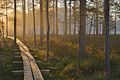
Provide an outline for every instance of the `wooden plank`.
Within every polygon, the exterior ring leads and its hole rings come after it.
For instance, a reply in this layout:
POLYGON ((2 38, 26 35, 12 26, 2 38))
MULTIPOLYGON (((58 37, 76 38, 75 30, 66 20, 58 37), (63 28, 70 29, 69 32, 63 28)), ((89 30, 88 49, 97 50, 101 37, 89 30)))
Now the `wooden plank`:
POLYGON ((41 72, 50 72, 49 68, 48 70, 41 70, 41 72))
POLYGON ((12 71, 12 73, 22 73, 24 71, 22 70, 16 70, 12 71))
MULTIPOLYGON (((27 55, 25 53, 24 55, 24 50, 22 46, 23 45, 24 47, 24 45, 19 43, 21 42, 17 39, 17 45, 18 45, 21 52, 21 55, 23 60, 24 74, 24 80, 33 80, 33 77, 30 63, 27 55)), ((8 38, 13 39, 15 38, 11 37, 7 36, 9 37, 8 38)))
MULTIPOLYGON (((36 62, 34 58, 30 53, 28 48, 27 48, 27 46, 24 45, 20 40, 17 39, 17 44, 18 45, 21 52, 21 55, 23 60, 23 64, 24 64, 24 80, 33 80, 33 78, 34 78, 34 80, 44 80, 42 74, 41 74, 40 70, 37 64, 36 64, 36 62), (33 75, 32 75, 33 74, 33 75), (34 76, 34 77, 33 77, 34 76)), ((14 40, 14 37, 7 36, 7 38, 10 38, 14 40)))
POLYGON ((22 61, 13 61, 13 64, 22 64, 24 62, 22 61))
POLYGON ((22 53, 21 52, 22 59, 23 57, 24 70, 24 80, 33 80, 32 70, 31 69, 28 57, 26 56, 28 55, 26 55, 22 53))
POLYGON ((42 75, 37 64, 36 63, 36 62, 34 58, 30 53, 27 47, 26 48, 25 44, 23 49, 27 49, 24 51, 27 51, 23 54, 26 54, 28 56, 31 66, 31 67, 33 74, 35 80, 44 80, 42 75))
POLYGON ((42 75, 35 61, 31 60, 30 63, 31 63, 31 67, 33 72, 34 78, 36 80, 44 80, 42 75))

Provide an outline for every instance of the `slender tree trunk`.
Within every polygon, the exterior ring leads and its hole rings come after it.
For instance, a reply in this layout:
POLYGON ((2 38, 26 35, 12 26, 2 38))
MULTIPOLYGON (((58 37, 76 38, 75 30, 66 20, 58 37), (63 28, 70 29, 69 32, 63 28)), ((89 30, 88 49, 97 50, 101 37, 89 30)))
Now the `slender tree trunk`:
POLYGON ((71 0, 69 2, 69 33, 71 36, 71 0))
POLYGON ((25 33, 26 29, 25 31, 26 27, 26 13, 25 9, 26 11, 25 7, 26 9, 25 4, 26 4, 25 0, 22 1, 23 9, 23 35, 24 39, 26 35, 25 33))
POLYGON ((102 19, 100 17, 100 34, 102 34, 102 19))
POLYGON ((65 20, 64 18, 65 22, 64 34, 67 35, 68 26, 67 23, 67 2, 68 1, 64 0, 65 12, 65 18, 64 16, 65 20))
POLYGON ((81 57, 84 57, 85 55, 85 42, 86 28, 86 0, 80 0, 80 23, 79 36, 79 53, 81 57))
POLYGON ((7 0, 6 1, 6 36, 8 36, 8 11, 7 4, 7 0))
POLYGON ((16 29, 16 0, 14 0, 14 42, 16 46, 16 34, 17 36, 16 29))
POLYGON ((96 34, 98 35, 99 34, 98 29, 98 0, 96 0, 96 34))
POLYGON ((48 7, 49 3, 49 0, 46 0, 46 10, 47 22, 47 53, 46 58, 48 61, 49 53, 49 41, 50 31, 49 18, 49 11, 48 13, 49 5, 48 7))
POLYGON ((96 24, 95 16, 94 17, 94 34, 96 34, 96 25, 95 22, 96 24))
POLYGON ((43 31, 43 0, 40 0, 40 44, 44 43, 43 42, 43 34, 44 36, 43 31))
POLYGON ((30 20, 31 22, 30 17, 31 14, 30 9, 30 0, 28 0, 28 13, 27 18, 28 16, 27 20, 29 21, 27 21, 29 29, 29 31, 32 35, 32 30, 33 30, 31 25, 30 24, 30 20))
POLYGON ((93 16, 90 23, 90 29, 88 33, 91 34, 92 28, 93 20, 93 16))
POLYGON ((76 0, 74 2, 74 36, 76 33, 76 0))
POLYGON ((36 27, 35 22, 35 11, 34 4, 34 0, 32 0, 32 2, 33 6, 32 4, 33 12, 33 26, 34 30, 33 28, 34 32, 34 44, 36 50, 36 29, 35 25, 36 27))
POLYGON ((105 32, 105 23, 103 19, 102 24, 102 33, 104 36, 105 32))
POLYGON ((55 0, 53 0, 53 34, 55 34, 55 15, 54 17, 55 13, 55 7, 54 9, 55 5, 54 4, 55 0))
POLYGON ((4 34, 4 30, 5 26, 4 28, 3 16, 2 19, 2 32, 3 44, 3 48, 5 45, 5 39, 4 34))
POLYGON ((116 24, 116 20, 117 16, 116 15, 116 11, 115 13, 115 36, 116 34, 116 29, 117 25, 116 24))
POLYGON ((58 28, 59 30, 58 25, 58 0, 56 0, 56 35, 60 34, 59 33, 59 31, 58 28))
POLYGON ((105 35, 105 67, 106 65, 105 70, 106 80, 109 80, 110 74, 110 49, 109 36, 109 0, 104 0, 104 11, 105 25, 105 32, 106 30, 105 35))
POLYGON ((96 14, 96 34, 98 35, 99 34, 98 25, 98 14, 96 14))

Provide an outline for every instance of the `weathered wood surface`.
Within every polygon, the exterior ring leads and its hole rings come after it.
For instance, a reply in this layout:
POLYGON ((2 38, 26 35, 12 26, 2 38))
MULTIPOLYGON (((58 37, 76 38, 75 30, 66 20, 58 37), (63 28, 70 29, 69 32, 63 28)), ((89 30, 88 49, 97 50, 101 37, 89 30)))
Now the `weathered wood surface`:
MULTIPOLYGON (((36 63, 35 59, 34 58, 30 53, 29 48, 28 50, 27 46, 24 45, 21 41, 17 39, 16 42, 17 40, 16 44, 18 45, 21 52, 22 60, 23 58, 24 70, 24 80, 44 80, 40 70, 37 64, 36 63)), ((14 38, 9 36, 6 37, 14 40, 14 38)))

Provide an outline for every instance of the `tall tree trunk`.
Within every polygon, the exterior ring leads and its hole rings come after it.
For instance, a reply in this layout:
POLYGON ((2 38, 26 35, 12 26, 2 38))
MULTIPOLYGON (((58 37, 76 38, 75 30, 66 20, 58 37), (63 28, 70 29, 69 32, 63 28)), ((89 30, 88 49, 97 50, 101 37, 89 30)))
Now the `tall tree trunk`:
POLYGON ((105 32, 105 23, 103 19, 102 21, 102 33, 104 36, 105 32))
POLYGON ((114 33, 116 36, 116 26, 117 28, 116 19, 117 19, 116 12, 115 13, 115 33, 114 33))
POLYGON ((71 0, 69 2, 69 33, 71 36, 71 0))
POLYGON ((48 61, 49 53, 49 42, 50 30, 49 18, 49 14, 48 9, 49 9, 48 4, 49 6, 49 0, 46 0, 46 10, 47 22, 47 53, 46 58, 48 61))
POLYGON ((6 1, 6 34, 8 37, 9 32, 8 34, 8 11, 7 4, 7 0, 6 1))
POLYGON ((3 44, 2 46, 4 47, 5 45, 5 39, 4 34, 4 30, 5 26, 4 28, 3 16, 2 18, 2 32, 3 44))
POLYGON ((74 2, 74 36, 76 33, 76 0, 74 2))
POLYGON ((88 33, 91 34, 92 28, 93 20, 93 16, 91 19, 90 25, 90 29, 88 33))
POLYGON ((94 33, 93 33, 95 36, 96 32, 96 20, 94 15, 94 33))
POLYGON ((32 29, 33 31, 32 27, 33 28, 30 24, 31 20, 30 21, 31 17, 30 19, 31 14, 30 9, 30 0, 27 1, 28 5, 28 13, 27 18, 28 16, 27 21, 28 25, 26 25, 30 28, 28 28, 30 33, 32 34, 32 29))
POLYGON ((16 29, 16 0, 14 0, 14 42, 16 46, 16 34, 17 36, 16 29))
POLYGON ((67 34, 68 27, 67 22, 67 1, 65 0, 64 1, 65 13, 64 19, 65 17, 64 21, 65 20, 64 33, 66 36, 67 34))
POLYGON ((84 57, 85 55, 85 42, 86 28, 86 0, 80 0, 80 23, 79 36, 79 53, 81 57, 84 57))
POLYGON ((40 44, 44 43, 43 42, 43 34, 44 36, 43 29, 43 0, 40 0, 40 44))
POLYGON ((33 12, 33 24, 34 36, 34 44, 36 50, 36 29, 35 25, 36 27, 35 22, 35 11, 34 4, 34 0, 32 0, 32 2, 33 6, 32 4, 33 12))
POLYGON ((53 34, 55 34, 55 15, 54 17, 55 13, 55 7, 54 9, 55 5, 54 4, 55 0, 53 0, 53 34))
POLYGON ((100 36, 102 33, 102 17, 101 19, 102 15, 100 13, 100 18, 99 22, 100 24, 100 36))
POLYGON ((98 35, 99 34, 98 25, 98 14, 96 12, 96 34, 98 35))
POLYGON ((98 0, 96 0, 96 34, 98 35, 99 34, 98 31, 98 0))
POLYGON ((59 30, 58 25, 58 0, 56 0, 56 33, 58 36, 59 33, 59 31, 58 28, 59 30))
POLYGON ((105 67, 106 65, 105 70, 106 80, 110 80, 108 79, 110 76, 110 49, 109 36, 109 0, 104 0, 104 11, 105 25, 105 67))
POLYGON ((26 4, 25 0, 22 1, 23 9, 23 35, 24 39, 26 35, 25 33, 26 29, 25 31, 26 27, 26 13, 25 9, 26 11, 25 7, 26 9, 25 4, 26 4))
POLYGON ((29 22, 29 16, 30 12, 29 7, 30 7, 29 2, 29 0, 27 2, 28 7, 27 5, 28 9, 26 10, 28 10, 27 19, 27 27, 30 27, 29 22))

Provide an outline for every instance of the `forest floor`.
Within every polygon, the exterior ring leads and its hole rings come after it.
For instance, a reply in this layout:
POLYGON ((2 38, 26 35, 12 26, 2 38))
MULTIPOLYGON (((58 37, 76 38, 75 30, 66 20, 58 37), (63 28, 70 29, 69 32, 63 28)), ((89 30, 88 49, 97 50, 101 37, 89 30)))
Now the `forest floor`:
POLYGON ((17 57, 19 55, 20 57, 20 53, 21 52, 17 51, 19 54, 17 54, 15 50, 19 48, 15 47, 14 48, 13 40, 7 39, 5 39, 5 43, 3 45, 3 42, 1 46, 0 44, 0 80, 17 80, 15 79, 19 80, 23 80, 23 74, 19 73, 21 74, 17 73, 14 74, 12 71, 17 70, 22 70, 23 69, 23 65, 19 64, 18 65, 14 64, 13 65, 13 61, 19 60, 14 58, 15 54, 17 57))
POLYGON ((12 64, 12 58, 11 57, 13 50, 9 48, 0 48, 0 80, 10 80, 8 79, 12 80, 12 78, 11 75, 12 77, 11 73, 13 65, 12 64))
MULTIPOLYGON (((36 63, 39 65, 41 71, 42 70, 49 70, 47 71, 42 71, 42 73, 44 77, 45 80, 103 80, 105 79, 104 74, 105 66, 105 62, 104 43, 104 36, 98 36, 90 35, 86 37, 86 57, 84 58, 80 58, 78 52, 79 45, 78 44, 78 40, 79 42, 78 36, 54 36, 50 37, 50 50, 49 57, 48 61, 44 60, 46 59, 46 38, 44 38, 43 45, 40 45, 39 42, 39 37, 37 37, 37 49, 35 50, 34 48, 33 37, 27 37, 24 42, 28 47, 29 48, 32 55, 37 56, 38 58, 41 62, 36 63)), ((14 50, 13 45, 11 48, 12 42, 11 45, 9 41, 5 41, 9 43, 9 46, 6 46, 2 48, 0 48, 0 80, 14 80, 11 71, 13 70, 14 66, 12 62, 13 60, 13 56, 14 50)), ((120 35, 112 36, 110 36, 110 51, 111 69, 111 75, 110 80, 120 80, 120 43, 119 38, 120 40, 120 35)))
MULTIPOLYGON (((104 80, 105 78, 104 74, 105 66, 105 57, 104 48, 105 50, 104 43, 104 36, 98 35, 100 36, 90 35, 86 37, 86 57, 84 58, 80 58, 78 52, 78 46, 79 48, 78 41, 79 41, 78 36, 52 36, 50 39, 50 47, 49 60, 47 61, 45 61, 46 55, 46 38, 44 38, 44 41, 42 47, 39 43, 39 38, 37 38, 37 50, 35 50, 33 45, 34 45, 33 41, 33 37, 29 37, 27 38, 25 44, 26 42, 31 51, 33 51, 33 54, 37 55, 42 62, 38 64, 40 68, 40 69, 45 70, 47 69, 51 71, 45 72, 43 72, 43 77, 44 75, 45 80, 82 80, 104 80)), ((111 69, 111 75, 110 80, 119 80, 120 78, 120 57, 120 40, 119 42, 120 36, 118 35, 114 36, 110 36, 110 51, 111 69)))

